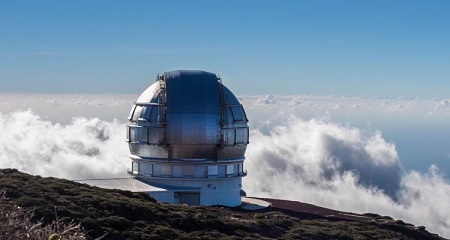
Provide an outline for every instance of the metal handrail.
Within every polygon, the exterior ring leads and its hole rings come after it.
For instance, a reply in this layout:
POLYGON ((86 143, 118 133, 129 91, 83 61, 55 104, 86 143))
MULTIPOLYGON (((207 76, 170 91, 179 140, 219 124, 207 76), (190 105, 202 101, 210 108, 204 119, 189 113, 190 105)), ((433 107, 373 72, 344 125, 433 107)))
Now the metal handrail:
POLYGON ((213 175, 215 176, 208 175, 201 177, 196 177, 192 175, 186 176, 175 177, 171 175, 159 175, 157 176, 152 174, 148 174, 138 173, 136 174, 129 169, 127 170, 128 174, 133 176, 136 177, 152 178, 156 178, 169 179, 169 178, 174 179, 198 179, 196 180, 204 179, 206 179, 204 180, 213 178, 218 179, 216 178, 222 179, 238 177, 243 177, 247 176, 247 170, 243 170, 243 172, 236 175, 227 175, 223 176, 213 175))

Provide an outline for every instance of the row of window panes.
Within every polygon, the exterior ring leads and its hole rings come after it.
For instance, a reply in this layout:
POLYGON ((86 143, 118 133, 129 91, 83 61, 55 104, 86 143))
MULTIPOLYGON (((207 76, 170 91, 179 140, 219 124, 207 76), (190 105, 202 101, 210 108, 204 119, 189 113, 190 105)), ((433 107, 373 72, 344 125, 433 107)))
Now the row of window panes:
POLYGON ((223 144, 227 146, 241 144, 248 144, 249 140, 249 130, 248 126, 243 128, 231 128, 223 129, 223 144))
POLYGON ((222 177, 231 176, 237 176, 243 174, 243 164, 234 164, 214 166, 205 166, 183 165, 177 165, 155 164, 141 164, 133 162, 132 168, 132 172, 138 172, 144 176, 163 177, 184 178, 182 177, 193 178, 222 177))
MULTIPOLYGON (((148 144, 162 144, 164 136, 164 128, 152 127, 128 127, 127 138, 128 142, 136 142, 148 144)), ((233 128, 223 129, 223 144, 227 146, 235 145, 240 144, 247 144, 249 140, 249 130, 248 126, 243 128, 233 128)))
MULTIPOLYGON (((131 110, 128 119, 131 121, 142 121, 157 122, 159 114, 159 105, 135 105, 131 110)), ((226 119, 224 119, 227 123, 242 122, 248 122, 245 112, 242 106, 232 106, 226 108, 226 119)))
POLYGON ((127 132, 127 140, 130 142, 136 142, 150 144, 161 144, 163 143, 164 135, 164 128, 152 127, 128 127, 127 132))

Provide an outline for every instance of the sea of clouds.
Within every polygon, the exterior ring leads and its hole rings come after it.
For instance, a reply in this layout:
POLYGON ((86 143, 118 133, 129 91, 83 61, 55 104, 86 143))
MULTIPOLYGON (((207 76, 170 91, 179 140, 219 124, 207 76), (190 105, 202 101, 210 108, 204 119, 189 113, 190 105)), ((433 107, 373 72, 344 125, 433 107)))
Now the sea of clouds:
POLYGON ((249 173, 244 182, 245 189, 250 196, 259 196, 297 200, 335 209, 360 213, 370 212, 386 215, 412 223, 425 226, 432 232, 436 232, 446 237, 450 237, 450 209, 447 205, 450 201, 450 184, 435 165, 431 165, 427 173, 403 170, 401 163, 394 145, 384 140, 381 133, 377 131, 370 134, 363 134, 361 130, 325 120, 317 119, 306 121, 296 117, 288 118, 284 123, 260 129, 253 129, 251 133, 251 143, 248 148, 246 167, 249 173))
POLYGON ((0 115, 0 168, 15 168, 28 173, 45 176, 51 176, 72 179, 101 178, 109 177, 126 176, 126 169, 131 165, 128 155, 128 149, 125 139, 125 125, 116 121, 107 122, 94 118, 89 119, 82 117, 74 118, 71 123, 64 125, 44 120, 30 111, 23 111, 0 115))
MULTIPOLYGON (((448 114, 450 107, 447 100, 438 99, 427 101, 411 99, 373 99, 365 100, 349 98, 299 96, 283 98, 269 95, 258 97, 245 96, 240 99, 245 104, 251 123, 251 134, 245 164, 248 174, 244 181, 244 187, 249 196, 268 197, 297 200, 335 209, 360 213, 371 212, 394 217, 426 228, 445 237, 450 237, 450 183, 438 166, 430 164, 428 171, 417 171, 404 168, 394 143, 385 139, 382 132, 375 129, 365 129, 335 120, 323 112, 349 108, 388 112, 415 111, 420 108, 425 115, 448 114), (294 111, 300 109, 306 114, 308 108, 323 110, 321 118, 314 116, 317 112, 309 112, 309 117, 300 116, 294 111)), ((31 174, 72 179, 82 179, 124 177, 131 164, 125 139, 125 119, 132 102, 132 96, 47 96, 33 97, 34 101, 4 96, 0 105, 0 168, 15 168, 31 174), (96 112, 100 117, 92 117, 96 112)))

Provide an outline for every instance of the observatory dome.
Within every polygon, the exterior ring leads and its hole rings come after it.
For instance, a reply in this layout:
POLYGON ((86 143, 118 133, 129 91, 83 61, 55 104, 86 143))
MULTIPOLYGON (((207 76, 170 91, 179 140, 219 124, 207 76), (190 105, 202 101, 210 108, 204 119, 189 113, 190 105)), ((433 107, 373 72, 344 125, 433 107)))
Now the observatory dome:
POLYGON ((249 139, 248 121, 242 105, 231 91, 223 85, 220 78, 215 74, 203 71, 183 70, 177 70, 159 74, 155 82, 143 92, 132 107, 129 117, 129 124, 127 130, 127 138, 132 160, 137 161, 174 161, 207 162, 211 161, 218 162, 242 162, 249 139))
POLYGON ((244 156, 249 139, 249 132, 248 121, 243 107, 233 93, 223 85, 220 78, 215 74, 203 71, 181 70, 160 73, 155 82, 141 94, 131 109, 127 131, 127 137, 132 165, 128 172, 133 178, 159 189, 150 193, 157 201, 193 205, 214 205, 237 206, 241 204, 242 179, 247 173, 244 169, 244 156))

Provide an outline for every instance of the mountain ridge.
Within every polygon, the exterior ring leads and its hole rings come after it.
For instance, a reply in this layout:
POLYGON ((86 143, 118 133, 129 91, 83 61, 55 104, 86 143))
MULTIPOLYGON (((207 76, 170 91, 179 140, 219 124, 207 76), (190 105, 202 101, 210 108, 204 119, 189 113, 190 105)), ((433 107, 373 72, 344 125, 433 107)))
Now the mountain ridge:
POLYGON ((9 204, 26 209, 34 209, 33 221, 41 221, 45 224, 50 224, 55 219, 55 209, 59 217, 72 219, 88 231, 86 235, 88 239, 94 239, 102 236, 106 239, 215 239, 221 238, 230 239, 444 239, 436 234, 430 233, 421 226, 417 227, 399 220, 395 220, 387 216, 380 216, 376 214, 357 214, 338 211, 300 202, 277 199, 263 199, 272 203, 271 207, 255 211, 250 211, 237 207, 233 208, 218 206, 209 207, 178 205, 159 203, 146 194, 119 190, 103 189, 63 179, 48 177, 33 176, 14 169, 0 169, 0 191, 4 191, 9 204))

